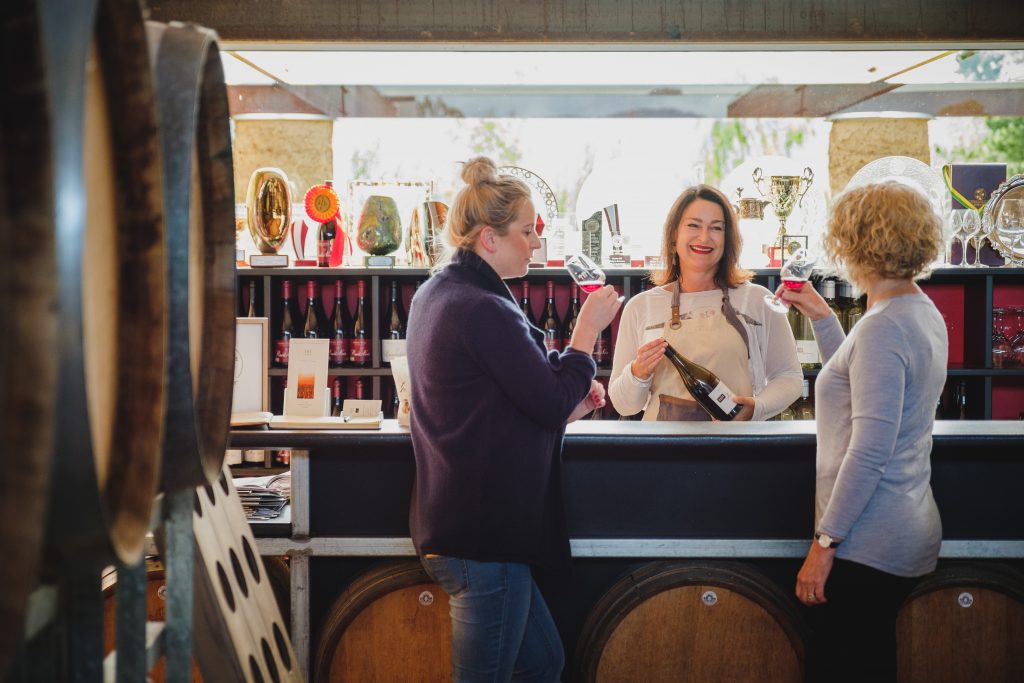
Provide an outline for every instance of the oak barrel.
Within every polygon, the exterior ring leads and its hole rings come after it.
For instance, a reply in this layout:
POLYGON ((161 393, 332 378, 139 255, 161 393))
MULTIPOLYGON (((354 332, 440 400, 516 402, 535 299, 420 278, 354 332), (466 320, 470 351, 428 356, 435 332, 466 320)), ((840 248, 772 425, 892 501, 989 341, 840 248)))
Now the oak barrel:
POLYGON ((942 566, 919 583, 900 610, 897 622, 897 660, 898 680, 904 683, 951 683, 965 681, 1007 682, 1024 680, 1024 574, 1004 565, 960 563, 942 566))
MULTIPOLYGON (((166 583, 164 566, 157 558, 146 558, 147 583, 146 588, 146 621, 165 622, 166 594, 166 583)), ((102 574, 101 583, 103 592, 104 640, 104 653, 109 654, 116 646, 116 598, 117 574, 112 566, 102 574)), ((147 676, 155 683, 163 683, 165 662, 161 656, 147 676)), ((197 665, 193 659, 192 672, 192 682, 203 681, 197 665)))
POLYGON ((53 472, 47 530, 47 555, 61 570, 73 560, 78 566, 105 565, 114 555, 128 565, 140 559, 159 477, 164 400, 164 371, 167 325, 162 175, 153 82, 140 4, 123 0, 86 0, 80 3, 40 3, 46 62, 54 66, 48 75, 48 94, 53 110, 58 274, 59 400, 53 447, 53 472))
POLYGON ((662 681, 803 681, 804 643, 802 623, 794 602, 757 569, 740 563, 718 563, 694 561, 672 561, 647 564, 616 582, 593 608, 582 629, 576 656, 576 679, 583 681, 656 683, 662 681))
POLYGON ((451 680, 451 628, 447 594, 431 580, 417 560, 404 560, 373 567, 358 578, 339 596, 330 609, 319 638, 313 664, 314 680, 321 683, 349 681, 364 683, 394 683, 451 680))
MULTIPOLYGON (((164 567, 158 558, 147 558, 146 621, 165 621, 166 591, 166 581, 164 567)), ((290 624, 290 574, 288 566, 284 559, 276 556, 267 556, 262 558, 267 577, 286 624, 290 624)), ((110 653, 116 646, 116 595, 117 577, 115 569, 111 567, 104 571, 101 581, 104 599, 104 653, 110 653)), ((161 683, 164 679, 164 659, 162 656, 149 674, 149 678, 155 683, 161 683)), ((196 682, 203 681, 197 663, 193 659, 192 680, 196 682)))
POLYGON ((56 268, 52 150, 52 122, 46 96, 42 36, 37 7, 31 2, 0 2, 0 90, 4 100, 0 110, 0 319, 0 446, 6 456, 0 476, 0 545, 6 553, 0 569, 0 680, 3 680, 23 631, 27 599, 31 591, 42 545, 46 497, 49 483, 57 369, 56 322, 56 268))
POLYGON ((162 490, 171 491, 213 482, 219 477, 227 443, 234 375, 235 294, 233 166, 227 94, 216 34, 209 29, 177 23, 149 22, 145 25, 155 70, 162 153, 167 254, 168 326, 165 428, 162 471, 162 490))

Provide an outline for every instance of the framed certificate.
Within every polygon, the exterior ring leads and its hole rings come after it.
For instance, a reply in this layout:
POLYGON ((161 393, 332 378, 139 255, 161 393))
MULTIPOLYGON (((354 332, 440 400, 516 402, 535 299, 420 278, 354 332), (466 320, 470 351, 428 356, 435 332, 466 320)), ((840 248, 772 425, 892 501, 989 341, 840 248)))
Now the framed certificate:
POLYGON ((232 409, 233 414, 240 413, 261 412, 269 410, 268 375, 269 349, 269 340, 268 336, 269 322, 268 318, 236 318, 236 339, 232 409))

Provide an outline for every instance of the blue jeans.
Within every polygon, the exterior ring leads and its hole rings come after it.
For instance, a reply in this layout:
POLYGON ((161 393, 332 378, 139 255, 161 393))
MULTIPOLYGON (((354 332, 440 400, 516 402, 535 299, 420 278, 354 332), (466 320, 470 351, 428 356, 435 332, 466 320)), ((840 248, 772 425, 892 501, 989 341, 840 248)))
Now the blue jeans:
POLYGON ((496 683, 510 681, 528 681, 547 682, 558 681, 564 664, 564 651, 553 619, 527 565, 517 563, 481 562, 444 556, 421 557, 421 562, 428 573, 450 597, 450 610, 453 634, 452 650, 453 680, 457 683, 496 683))

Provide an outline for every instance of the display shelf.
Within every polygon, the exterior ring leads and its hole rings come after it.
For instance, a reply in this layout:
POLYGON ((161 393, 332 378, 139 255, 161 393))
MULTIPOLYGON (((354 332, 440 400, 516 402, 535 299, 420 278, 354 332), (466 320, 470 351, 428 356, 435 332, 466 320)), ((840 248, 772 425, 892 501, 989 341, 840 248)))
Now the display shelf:
MULTIPOLYGON (((928 278, 920 283, 944 316, 950 340, 950 363, 947 372, 947 393, 961 381, 967 381, 968 413, 973 419, 993 418, 993 387, 997 388, 1000 415, 1016 414, 1024 409, 1020 390, 1024 385, 1024 368, 992 368, 992 308, 1024 304, 1024 267, 976 268, 951 267, 934 269, 928 278)), ((381 362, 381 327, 390 281, 400 280, 403 302, 408 312, 416 284, 429 278, 430 269, 400 267, 390 268, 341 267, 337 268, 257 268, 241 267, 237 268, 239 311, 248 308, 248 286, 257 286, 255 301, 256 314, 270 318, 270 333, 273 338, 280 313, 281 281, 290 279, 300 283, 311 278, 319 284, 326 315, 330 313, 334 280, 345 282, 346 304, 352 313, 356 302, 356 281, 366 281, 366 299, 372 335, 372 361, 369 367, 341 367, 328 370, 331 377, 365 377, 367 397, 384 401, 391 397, 391 369, 381 362)), ((546 294, 543 284, 550 279, 555 283, 556 308, 562 316, 568 307, 570 278, 563 267, 531 268, 525 276, 507 281, 516 299, 520 297, 519 284, 525 280, 530 283, 530 300, 535 315, 541 311, 546 294)), ((605 268, 608 282, 628 299, 640 292, 649 271, 644 268, 605 268)), ((771 289, 777 284, 779 269, 774 268, 751 269, 754 282, 771 289)), ((269 366, 272 391, 279 393, 288 368, 269 366)), ((596 375, 606 383, 611 373, 610 368, 601 367, 596 375)), ((819 369, 806 369, 803 375, 814 382, 819 369)), ((618 316, 612 325, 613 347, 618 334, 618 316)), ((280 403, 280 396, 272 396, 272 406, 280 403)), ((305 306, 305 297, 299 297, 300 310, 305 306)))

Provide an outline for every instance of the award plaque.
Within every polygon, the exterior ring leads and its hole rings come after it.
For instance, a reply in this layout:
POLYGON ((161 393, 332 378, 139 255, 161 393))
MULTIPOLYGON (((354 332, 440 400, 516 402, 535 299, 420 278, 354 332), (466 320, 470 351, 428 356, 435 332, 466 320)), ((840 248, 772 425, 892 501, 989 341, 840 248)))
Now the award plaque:
POLYGON ((602 212, 598 211, 588 218, 584 219, 582 224, 581 247, 581 252, 597 264, 601 264, 601 255, 602 239, 601 226, 602 222, 601 218, 602 212))
POLYGON ((608 258, 609 265, 626 267, 630 266, 630 258, 628 254, 623 253, 623 240, 619 215, 618 204, 614 204, 604 208, 604 215, 607 221, 611 238, 612 252, 608 258))

